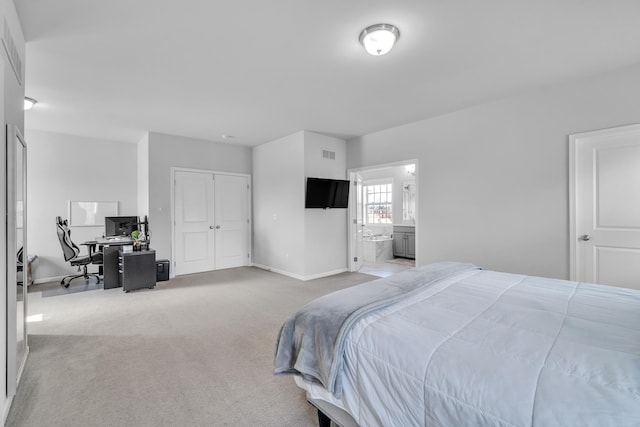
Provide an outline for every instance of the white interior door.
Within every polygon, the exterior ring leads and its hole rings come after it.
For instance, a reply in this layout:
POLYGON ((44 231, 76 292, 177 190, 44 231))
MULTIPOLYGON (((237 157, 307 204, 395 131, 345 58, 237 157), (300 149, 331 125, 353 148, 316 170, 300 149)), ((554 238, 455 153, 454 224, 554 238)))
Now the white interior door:
POLYGON ((248 209, 249 189, 248 176, 222 175, 215 175, 215 237, 216 241, 215 258, 215 269, 222 269, 248 265, 249 261, 248 239, 249 221, 248 209))
POLYGON ((175 175, 174 192, 175 248, 175 275, 214 270, 214 177, 213 173, 176 171, 175 175))
POLYGON ((357 271, 362 267, 364 258, 363 249, 363 231, 364 225, 363 212, 362 178, 360 174, 356 173, 351 173, 351 180, 352 184, 350 198, 350 230, 351 250, 350 271, 357 271))
POLYGON ((579 134, 570 136, 573 164, 573 211, 571 240, 572 248, 572 279, 582 281, 640 289, 640 125, 636 125, 579 134))

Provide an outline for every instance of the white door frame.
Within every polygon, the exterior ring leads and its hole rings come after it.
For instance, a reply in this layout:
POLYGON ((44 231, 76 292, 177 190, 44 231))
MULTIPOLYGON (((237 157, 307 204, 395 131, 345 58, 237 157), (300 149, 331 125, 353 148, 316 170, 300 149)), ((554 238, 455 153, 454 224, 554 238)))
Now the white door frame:
POLYGON ((170 277, 175 277, 175 211, 175 176, 176 172, 209 173, 215 175, 223 175, 247 177, 249 188, 247 195, 247 205, 249 224, 247 232, 247 246, 249 254, 248 264, 250 267, 253 263, 252 238, 253 232, 252 209, 252 178, 251 174, 240 173, 222 172, 210 170, 179 167, 170 167, 171 189, 171 250, 172 264, 174 264, 170 269, 170 277))
POLYGON ((578 145, 583 141, 604 135, 614 136, 618 134, 627 134, 631 132, 640 132, 640 124, 629 125, 579 133, 569 135, 569 172, 570 230, 570 280, 577 281, 579 276, 579 272, 581 267, 578 251, 578 238, 579 230, 577 230, 578 225, 577 198, 577 181, 576 177, 577 169, 578 145))
MULTIPOLYGON (((416 165, 415 166, 416 197, 415 198, 416 210, 419 214, 419 159, 410 159, 406 160, 380 164, 370 166, 355 168, 351 168, 347 170, 348 179, 351 180, 353 174, 366 171, 390 167, 406 166, 412 164, 416 165)), ((348 238, 348 260, 349 271, 355 271, 353 259, 355 252, 355 245, 353 241, 352 230, 353 221, 356 219, 356 205, 350 204, 348 211, 348 217, 347 232, 349 233, 348 238)), ((419 233, 420 221, 416 218, 415 224, 416 238, 416 263, 419 258, 419 233)))
MULTIPOLYGON (((348 171, 348 178, 350 182, 350 188, 348 218, 348 267, 350 272, 358 271, 362 265, 363 261, 362 259, 355 261, 356 256, 363 258, 363 254, 358 252, 357 234, 358 232, 357 228, 359 225, 357 219, 357 209, 362 206, 358 206, 358 197, 362 203, 362 195, 355 192, 362 192, 362 181, 358 172, 348 171), (358 179, 360 179, 360 185, 357 185, 358 179)), ((358 233, 362 233, 361 229, 358 233)))

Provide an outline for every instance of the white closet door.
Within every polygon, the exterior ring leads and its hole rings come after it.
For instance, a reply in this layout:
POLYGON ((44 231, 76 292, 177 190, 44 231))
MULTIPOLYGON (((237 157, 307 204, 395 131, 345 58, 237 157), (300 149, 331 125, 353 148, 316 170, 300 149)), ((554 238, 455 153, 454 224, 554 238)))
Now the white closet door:
POLYGON ((248 239, 249 223, 248 207, 249 189, 248 176, 220 175, 215 175, 215 237, 216 241, 215 260, 215 269, 222 269, 248 265, 249 261, 248 239))
POLYGON ((214 260, 215 244, 214 235, 214 177, 213 173, 176 171, 175 175, 174 192, 175 201, 174 208, 175 230, 175 274, 179 275, 214 270, 214 260))

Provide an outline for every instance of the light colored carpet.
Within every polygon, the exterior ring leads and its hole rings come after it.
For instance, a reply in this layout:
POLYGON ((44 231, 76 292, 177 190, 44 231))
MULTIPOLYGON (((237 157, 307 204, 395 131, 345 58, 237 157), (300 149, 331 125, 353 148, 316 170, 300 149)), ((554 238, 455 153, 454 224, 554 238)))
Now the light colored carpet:
POLYGON ((375 279, 365 274, 347 273, 305 282, 255 268, 247 267, 186 276, 158 283, 155 289, 124 293, 121 289, 95 290, 43 297, 37 286, 46 291, 52 286, 36 285, 29 289, 29 315, 42 315, 43 321, 28 323, 30 352, 27 367, 7 420, 8 426, 317 426, 316 412, 305 402, 304 392, 296 387, 291 376, 277 377, 272 375, 274 343, 280 327, 287 317, 312 299, 330 292, 375 279))

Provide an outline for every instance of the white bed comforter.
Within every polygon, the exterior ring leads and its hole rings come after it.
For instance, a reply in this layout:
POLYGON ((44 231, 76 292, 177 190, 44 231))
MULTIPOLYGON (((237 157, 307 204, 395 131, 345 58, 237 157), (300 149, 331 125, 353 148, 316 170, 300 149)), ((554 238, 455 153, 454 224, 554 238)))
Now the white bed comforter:
POLYGON ((335 399, 318 386, 295 379, 312 397, 327 400, 345 409, 362 426, 636 426, 640 426, 640 291, 487 271, 471 271, 444 280, 421 293, 360 320, 347 337, 342 400, 335 399))

